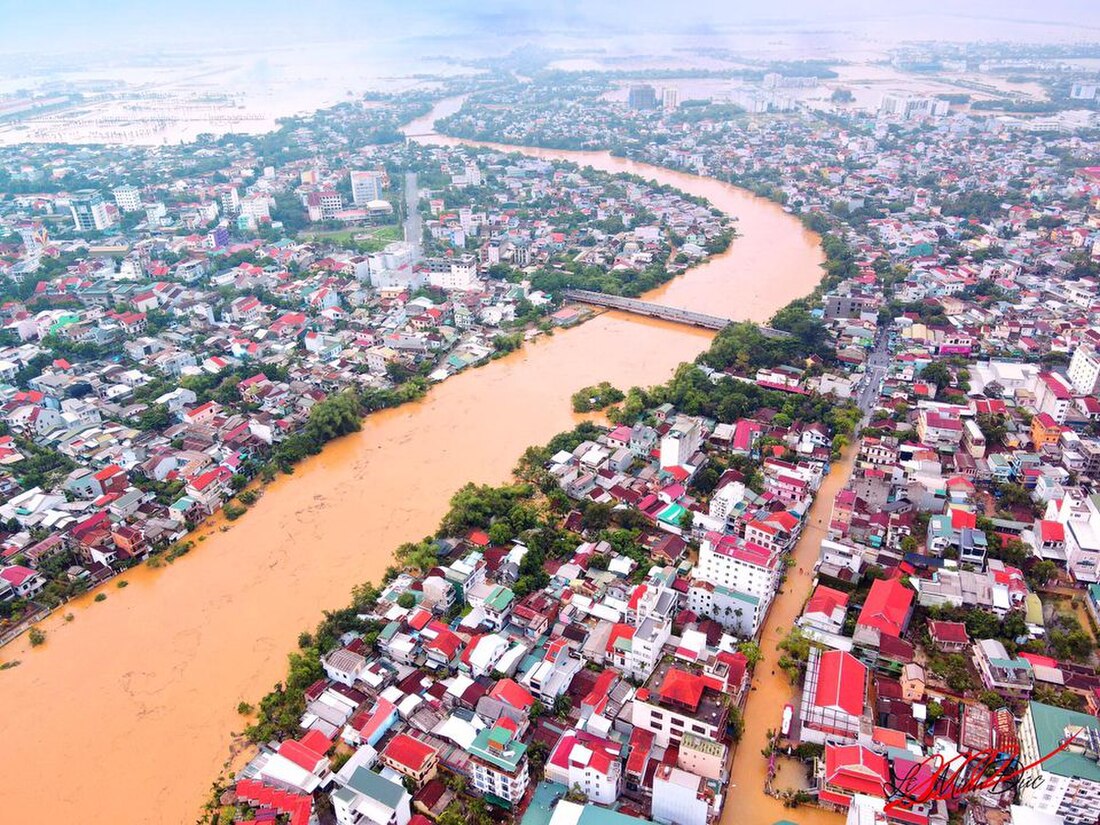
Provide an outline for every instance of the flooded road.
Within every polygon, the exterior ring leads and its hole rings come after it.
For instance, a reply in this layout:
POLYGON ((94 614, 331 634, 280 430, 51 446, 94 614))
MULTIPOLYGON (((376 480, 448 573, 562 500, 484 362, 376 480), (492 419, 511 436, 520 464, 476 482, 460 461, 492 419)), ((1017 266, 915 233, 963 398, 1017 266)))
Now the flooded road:
MULTIPOLYGON (((621 387, 664 381, 680 362, 691 359, 709 344, 709 332, 609 312, 578 328, 530 343, 521 351, 438 384, 422 402, 369 416, 361 432, 341 439, 267 488, 261 502, 226 532, 208 526, 191 552, 163 570, 143 568, 128 573, 126 590, 107 584, 103 603, 86 596, 62 609, 75 617, 67 624, 59 613, 43 623, 49 640, 33 651, 24 637, 0 651, 2 661, 21 660, 20 666, 0 672, 0 704, 4 709, 0 769, 9 780, 0 821, 15 823, 77 817, 85 825, 154 825, 192 822, 229 753, 230 733, 244 728, 236 703, 254 702, 285 674, 286 658, 301 630, 311 629, 325 609, 343 606, 354 583, 380 578, 396 545, 432 533, 453 491, 467 481, 502 483, 524 448, 573 425, 569 396, 582 386, 606 379, 621 387)), ((820 276, 818 238, 775 205, 724 184, 593 153, 528 152, 643 175, 701 196, 738 218, 739 237, 724 254, 645 297, 714 314, 765 320, 778 308, 812 290, 820 276)), ((735 770, 746 776, 729 809, 744 812, 738 794, 757 794, 755 728, 750 713, 743 750, 750 760, 735 770)))
POLYGON ((744 731, 735 756, 731 772, 729 801, 724 809, 720 825, 747 823, 767 825, 784 819, 802 825, 841 825, 845 819, 842 815, 811 807, 785 808, 780 800, 767 796, 763 791, 766 775, 767 761, 761 754, 768 741, 768 731, 780 729, 783 706, 792 700, 796 690, 777 664, 780 654, 776 646, 786 635, 799 615, 810 592, 821 540, 826 537, 826 530, 835 497, 848 481, 858 449, 854 444, 848 447, 842 459, 834 464, 820 488, 809 513, 806 525, 793 553, 795 564, 788 571, 782 592, 771 605, 759 643, 764 658, 756 667, 751 689, 744 713, 744 731))

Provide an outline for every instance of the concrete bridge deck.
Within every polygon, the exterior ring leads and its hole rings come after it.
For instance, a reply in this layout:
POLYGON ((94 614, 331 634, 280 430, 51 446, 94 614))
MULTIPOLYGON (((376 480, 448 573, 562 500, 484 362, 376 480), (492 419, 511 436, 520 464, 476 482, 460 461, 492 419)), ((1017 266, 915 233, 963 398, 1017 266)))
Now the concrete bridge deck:
MULTIPOLYGON (((567 300, 614 309, 640 315, 713 330, 720 330, 733 323, 732 319, 644 301, 588 290, 568 289, 563 291, 563 297, 567 300)), ((761 325, 757 325, 764 335, 774 338, 785 338, 790 337, 789 333, 761 325)))

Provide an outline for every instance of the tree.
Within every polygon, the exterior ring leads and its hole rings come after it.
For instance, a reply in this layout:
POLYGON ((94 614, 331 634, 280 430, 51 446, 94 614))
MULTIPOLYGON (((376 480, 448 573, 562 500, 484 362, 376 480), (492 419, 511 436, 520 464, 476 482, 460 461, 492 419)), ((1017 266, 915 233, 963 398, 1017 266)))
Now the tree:
POLYGON ((747 663, 750 668, 755 667, 759 662, 763 660, 763 655, 758 644, 753 641, 745 641, 738 645, 737 650, 746 657, 747 663))
POLYGON ((514 531, 511 524, 506 519, 499 519, 490 526, 488 533, 491 543, 495 545, 505 545, 509 543, 514 536, 514 531))
POLYGON ((941 361, 934 361, 924 366, 920 373, 920 380, 931 383, 936 386, 936 398, 941 397, 946 389, 950 384, 953 377, 950 369, 946 364, 941 361))
POLYGON ((735 743, 740 741, 744 731, 744 722, 742 713, 740 708, 735 705, 731 705, 728 720, 728 728, 730 737, 735 743))
POLYGON ((567 718, 572 708, 572 700, 568 694, 562 693, 555 697, 551 710, 552 715, 559 719, 563 720, 567 718))
POLYGON ((166 404, 154 404, 140 413, 136 425, 139 429, 146 431, 151 430, 159 430, 168 426, 171 421, 171 415, 166 404))
POLYGON ((587 506, 582 516, 582 524, 585 530, 592 531, 598 531, 607 528, 611 521, 612 511, 612 505, 597 502, 593 502, 587 506))
POLYGON ((1058 566, 1052 561, 1047 559, 1043 559, 1032 565, 1026 574, 1029 585, 1034 589, 1039 589, 1044 586, 1052 579, 1058 576, 1058 566))
POLYGON ((998 693, 991 690, 984 690, 978 695, 979 700, 991 710, 995 710, 1006 706, 1006 700, 998 693))

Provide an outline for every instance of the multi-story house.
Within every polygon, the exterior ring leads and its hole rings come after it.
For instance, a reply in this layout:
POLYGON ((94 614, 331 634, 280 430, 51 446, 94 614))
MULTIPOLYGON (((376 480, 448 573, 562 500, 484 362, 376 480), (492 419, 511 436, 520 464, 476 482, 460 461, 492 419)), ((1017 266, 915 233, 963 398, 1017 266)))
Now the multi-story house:
POLYGON ((1035 389, 1035 408, 1038 413, 1047 413, 1058 424, 1064 424, 1073 400, 1073 395, 1070 387, 1062 377, 1051 373, 1039 373, 1035 389))
POLYGON ((527 746, 515 738, 515 725, 510 719, 502 718, 494 727, 482 729, 467 749, 470 774, 473 786, 481 794, 502 800, 510 806, 520 801, 526 792, 529 779, 528 775, 527 746))
POLYGON ((652 732, 656 745, 666 747, 672 742, 679 742, 687 733, 716 741, 723 738, 728 714, 728 709, 721 696, 709 686, 706 677, 676 668, 662 665, 647 687, 639 689, 632 704, 632 719, 634 726, 652 732))
POLYGON ((1021 802, 1041 813, 1063 818, 1067 825, 1090 825, 1100 820, 1100 754, 1097 744, 1100 740, 1100 721, 1091 715, 1030 701, 1019 728, 1019 740, 1022 762, 1031 766, 1023 774, 1020 788, 1021 802), (1043 760, 1068 742, 1069 746, 1052 758, 1043 760))
POLYGON ((610 805, 618 799, 622 788, 623 771, 620 757, 621 747, 619 743, 589 734, 570 730, 562 735, 545 765, 546 779, 559 783, 572 790, 577 789, 592 803, 610 805))
POLYGON ((672 623, 667 619, 654 615, 644 617, 637 626, 620 623, 613 626, 607 642, 606 653, 608 662, 626 676, 641 681, 648 679, 662 656, 664 646, 671 637, 672 623))
POLYGON ((1095 395, 1100 393, 1100 354, 1090 345, 1085 344, 1078 347, 1074 352, 1067 370, 1067 376, 1075 392, 1084 395, 1095 395))
POLYGON ((717 783, 667 764, 658 765, 653 778, 651 811, 654 821, 668 825, 706 825, 716 820, 720 810, 719 801, 721 797, 717 783))
POLYGON ((559 637, 554 639, 548 644, 542 661, 537 664, 525 673, 520 681, 534 695, 547 704, 553 703, 556 698, 567 690, 574 676, 583 666, 583 661, 574 648, 570 646, 567 639, 559 637))
POLYGON ((999 640, 989 639, 976 641, 972 649, 972 659, 985 688, 1003 695, 1018 697, 1029 697, 1033 688, 1035 677, 1031 664, 1023 658, 1010 658, 1004 646, 999 640))

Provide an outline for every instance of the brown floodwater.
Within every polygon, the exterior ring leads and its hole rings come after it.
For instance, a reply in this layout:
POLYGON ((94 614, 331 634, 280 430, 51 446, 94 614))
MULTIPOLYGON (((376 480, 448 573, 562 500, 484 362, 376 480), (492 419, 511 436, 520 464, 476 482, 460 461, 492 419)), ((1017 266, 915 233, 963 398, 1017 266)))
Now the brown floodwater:
MULTIPOLYGON (((43 622, 48 643, 31 651, 25 636, 0 651, 3 661, 20 660, 19 666, 0 672, 0 704, 4 709, 0 770, 7 779, 0 822, 23 822, 77 816, 84 825, 151 825, 192 822, 230 752, 231 734, 244 728, 236 704, 257 701, 282 675, 299 631, 313 627, 324 609, 343 606, 354 583, 381 576, 396 544, 432 533, 452 493, 465 482, 502 483, 524 448, 574 424, 568 398, 579 387, 606 379, 622 387, 660 382, 707 346, 711 333, 609 312, 579 327, 537 340, 510 356, 445 381, 418 403, 372 415, 359 433, 341 439, 270 486, 252 511, 223 532, 218 524, 204 528, 192 552, 163 569, 140 568, 126 574, 127 589, 106 584, 102 603, 87 595, 43 622)), ((710 313, 761 320, 817 284, 822 259, 816 237, 775 205, 721 183, 616 159, 606 154, 531 152, 546 157, 562 157, 606 169, 644 175, 698 194, 738 218, 739 237, 727 252, 651 294, 650 298, 710 313)), ((747 773, 734 797, 758 795, 751 745, 748 762, 739 759, 736 775, 747 773)), ((755 731, 750 713, 746 746, 755 731)))
POLYGON ((781 593, 772 603, 761 634, 760 643, 763 659, 755 668, 752 686, 744 711, 744 729, 731 769, 729 798, 719 825, 739 825, 744 822, 765 825, 786 820, 802 825, 838 825, 844 820, 841 815, 813 807, 785 808, 780 800, 767 796, 763 791, 766 777, 767 761, 760 755, 768 741, 769 731, 778 731, 781 726, 783 705, 794 702, 796 689, 777 665, 780 654, 776 646, 786 635, 801 612, 813 582, 813 571, 835 497, 848 481, 857 451, 853 444, 833 467, 819 489, 809 513, 806 525, 793 553, 795 563, 788 571, 781 593))

